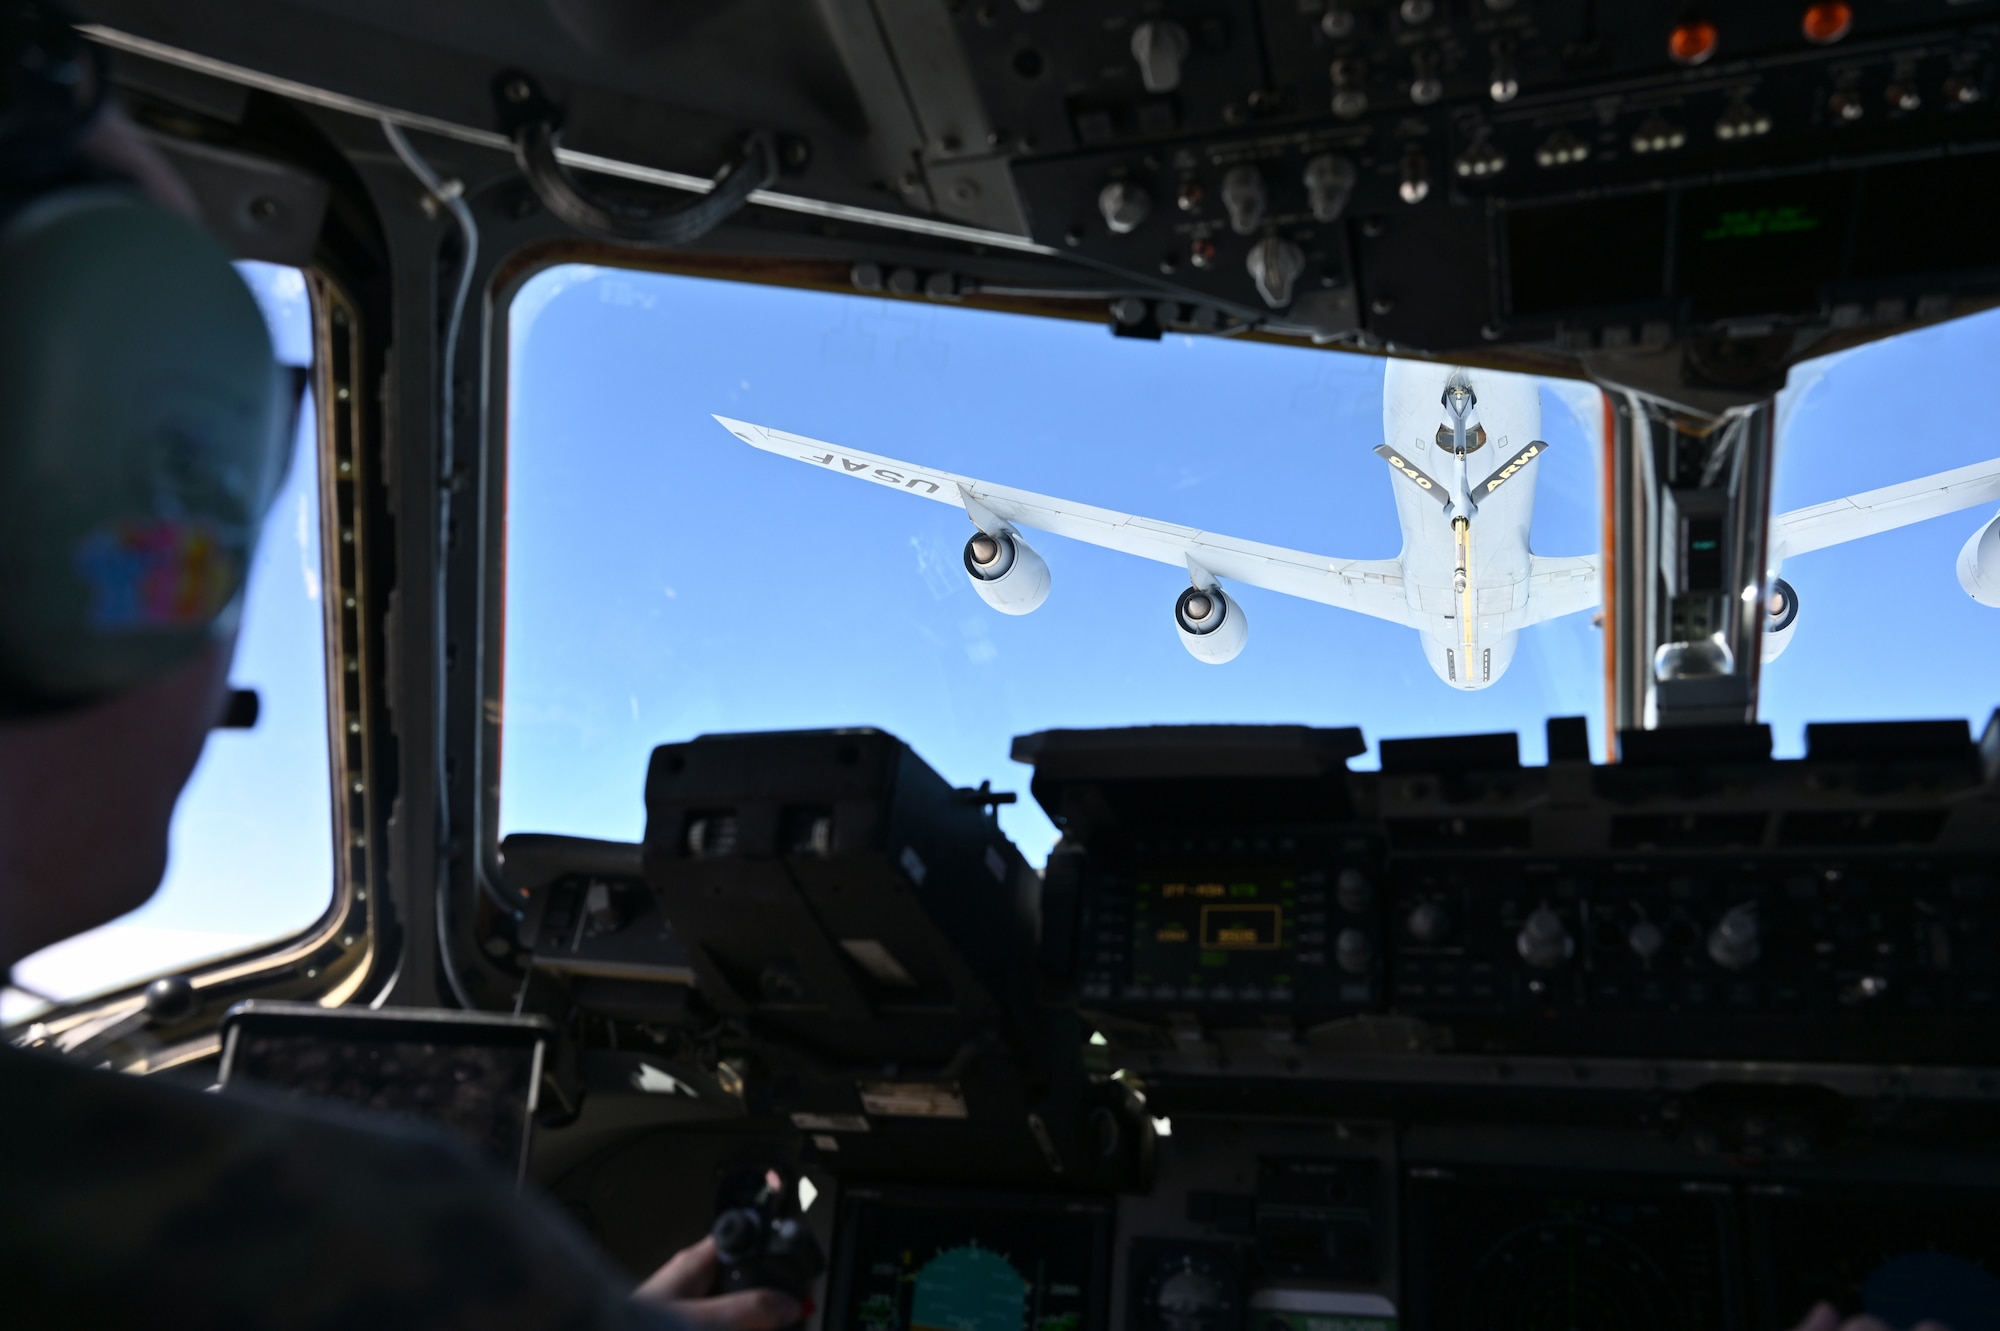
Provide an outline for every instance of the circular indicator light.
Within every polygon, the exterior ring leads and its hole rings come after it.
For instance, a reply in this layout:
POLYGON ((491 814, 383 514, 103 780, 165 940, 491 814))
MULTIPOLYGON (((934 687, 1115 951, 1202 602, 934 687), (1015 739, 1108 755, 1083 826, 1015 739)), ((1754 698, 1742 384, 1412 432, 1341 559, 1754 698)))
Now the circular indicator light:
POLYGON ((1713 54, 1718 44, 1717 28, 1705 19, 1692 19, 1679 24, 1671 31, 1668 44, 1669 54, 1677 62, 1689 66, 1701 64, 1713 54))
POLYGON ((1806 7, 1802 19, 1802 33, 1809 42, 1822 45, 1834 43, 1845 37, 1852 27, 1854 9, 1844 0, 1821 0, 1806 7))

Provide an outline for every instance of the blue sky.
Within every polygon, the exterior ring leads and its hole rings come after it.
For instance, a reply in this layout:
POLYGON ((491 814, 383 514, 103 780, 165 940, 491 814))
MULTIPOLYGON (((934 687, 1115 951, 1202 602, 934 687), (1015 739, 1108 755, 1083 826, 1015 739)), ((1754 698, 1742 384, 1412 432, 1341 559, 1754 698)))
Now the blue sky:
MULTIPOLYGON (((168 874, 156 898, 126 921, 158 928, 213 931, 267 938, 299 929, 317 919, 331 898, 333 834, 325 684, 320 520, 311 400, 302 406, 290 472, 268 518, 251 574, 231 681, 259 691, 259 724, 251 731, 214 731, 175 814, 168 874)), ((240 266, 266 314, 281 361, 295 365, 310 364, 310 313, 303 280, 297 271, 248 263, 240 266)))
MULTIPOLYGON (((1781 570, 1800 596, 1800 615, 1790 648, 1765 670, 1760 715, 1771 723, 1781 755, 1803 752, 1803 725, 1812 720, 1966 717, 1977 736, 2000 701, 2000 612, 1973 602, 1956 581, 1955 561, 1962 546, 1995 512, 1986 506, 1797 557, 1781 570)), ((2000 437, 1976 425, 1975 395, 1991 383, 2000 357, 2000 310, 1866 346, 1839 359, 1790 403, 1780 432, 1773 507, 1779 513, 2000 456, 2000 437)))
MULTIPOLYGON (((1029 772, 1006 758, 1012 735, 1050 727, 1213 721, 1359 724, 1370 738, 1516 729, 1525 761, 1541 761, 1544 717, 1580 713, 1603 735, 1601 635, 1582 614, 1529 631, 1509 675, 1485 693, 1454 694, 1432 675, 1410 630, 1254 589, 1240 593, 1252 630, 1245 654, 1224 668, 1197 663, 1176 642, 1169 605, 1186 580, 1173 569, 1052 537, 1037 539, 1055 580, 1048 604, 1022 619, 997 615, 975 597, 958 564, 969 526, 961 513, 746 449, 710 421, 710 412, 1081 501, 1333 556, 1392 557, 1400 544, 1385 466, 1369 450, 1381 440, 1381 361, 1217 338, 1115 339, 1100 325, 568 266, 531 281, 514 305, 502 827, 634 839, 644 831, 640 784, 653 745, 711 731, 871 724, 899 734, 951 781, 1025 791, 1029 772)), ((1805 606, 1798 641, 1774 669, 1766 708, 1783 751, 1798 751, 1803 720, 1892 714, 1983 717, 1997 698, 1979 665, 2000 641, 2000 620, 1958 590, 1951 562, 1978 519, 1970 514, 1858 548, 1804 556, 1787 570, 1805 606)), ((1983 317, 1848 357, 1790 410, 1778 488, 1781 510, 1974 460, 1982 454, 1951 395, 2000 345, 2000 322, 1983 317)), ((1565 406, 1544 392, 1545 437, 1533 546, 1542 554, 1588 553, 1599 545, 1598 456, 1565 406)), ((1008 831, 1039 862, 1054 831, 1027 799, 1002 813, 1008 831)))

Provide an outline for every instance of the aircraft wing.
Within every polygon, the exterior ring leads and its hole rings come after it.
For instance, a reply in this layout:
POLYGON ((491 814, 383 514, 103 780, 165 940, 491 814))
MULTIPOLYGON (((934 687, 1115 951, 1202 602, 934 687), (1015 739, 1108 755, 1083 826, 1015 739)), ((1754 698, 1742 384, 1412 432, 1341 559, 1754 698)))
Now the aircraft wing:
POLYGON ((1547 557, 1531 555, 1526 616, 1522 627, 1543 622, 1583 610, 1596 608, 1602 601, 1600 556, 1547 557))
POLYGON ((1995 459, 1804 508, 1773 518, 1770 529, 1770 565, 1775 569, 1785 558, 1839 544, 1975 506, 2000 501, 2000 459, 1995 459))
POLYGON ((1233 538, 980 481, 973 478, 849 449, 717 415, 718 423, 749 446, 872 483, 964 509, 968 498, 1000 520, 1186 569, 1190 561, 1220 578, 1354 611, 1407 626, 1416 625, 1405 595, 1402 567, 1399 560, 1342 560, 1233 538))

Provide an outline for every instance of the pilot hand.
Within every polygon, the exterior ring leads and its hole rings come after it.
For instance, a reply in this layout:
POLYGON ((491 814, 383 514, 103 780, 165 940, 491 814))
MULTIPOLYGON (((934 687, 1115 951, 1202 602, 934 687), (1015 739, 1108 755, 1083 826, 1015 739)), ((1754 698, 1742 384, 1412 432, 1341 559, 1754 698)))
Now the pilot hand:
MULTIPOLYGON (((1843 1320, 1837 1309, 1831 1304, 1822 1302, 1816 1305, 1794 1331, 1896 1331, 1880 1320, 1865 1314, 1843 1320)), ((1926 1320, 1908 1329, 1908 1331, 1950 1331, 1935 1321, 1926 1320)))
POLYGON ((697 1331, 779 1331, 800 1321, 805 1312, 798 1300, 777 1290, 759 1289, 710 1296, 717 1270, 717 1256, 713 1237, 704 1237, 701 1241, 678 1252, 634 1291, 633 1299, 672 1312, 697 1331))

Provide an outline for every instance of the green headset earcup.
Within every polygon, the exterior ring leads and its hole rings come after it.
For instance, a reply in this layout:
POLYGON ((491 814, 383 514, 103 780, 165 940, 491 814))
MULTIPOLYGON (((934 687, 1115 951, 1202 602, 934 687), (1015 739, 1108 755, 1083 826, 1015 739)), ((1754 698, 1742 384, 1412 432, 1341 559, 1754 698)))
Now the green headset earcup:
POLYGON ((284 477, 288 397, 260 311, 219 245, 198 228, 118 187, 72 188, 34 200, 0 222, 0 708, 17 711, 78 701, 132 687, 183 662, 209 641, 239 595, 264 514, 284 477))

